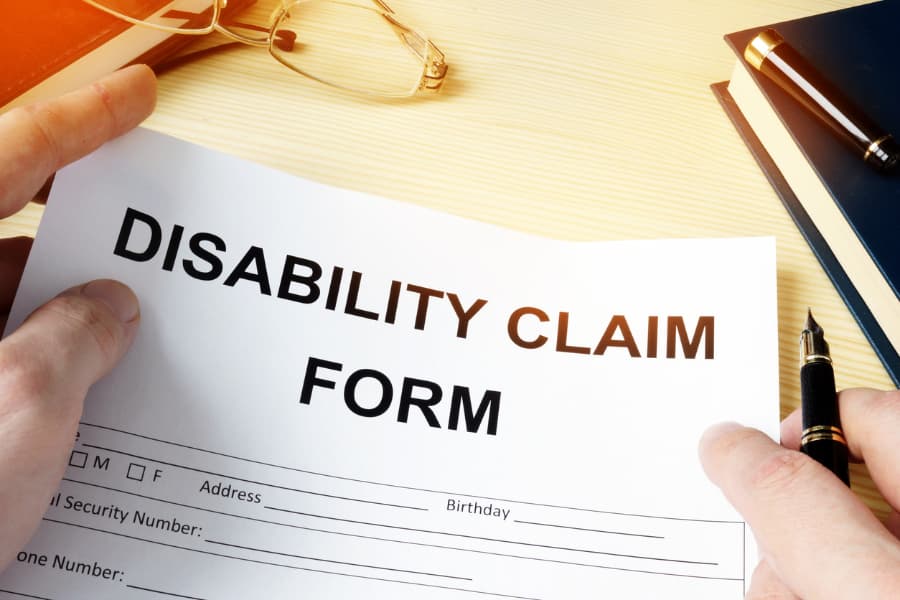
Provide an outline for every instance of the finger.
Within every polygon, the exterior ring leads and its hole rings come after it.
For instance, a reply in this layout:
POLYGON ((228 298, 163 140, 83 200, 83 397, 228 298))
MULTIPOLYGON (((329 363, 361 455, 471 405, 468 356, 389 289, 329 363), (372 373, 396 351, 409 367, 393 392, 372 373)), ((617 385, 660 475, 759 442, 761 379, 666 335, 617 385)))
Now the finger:
POLYGON ((781 580, 769 563, 767 559, 762 559, 752 575, 750 587, 745 597, 745 600, 800 600, 800 598, 789 589, 781 580))
POLYGON ((55 177, 55 172, 47 179, 31 200, 37 203, 44 205, 48 199, 55 177))
POLYGON ((788 415, 781 423, 780 436, 781 434, 781 444, 787 448, 795 450, 799 450, 802 431, 802 410, 797 408, 788 415))
POLYGON ((853 589, 859 598, 881 598, 887 584, 900 590, 900 545, 856 496, 834 475, 806 455, 782 447, 760 432, 734 424, 724 424, 712 428, 705 433, 700 445, 701 462, 711 480, 721 488, 726 497, 746 519, 771 564, 786 585, 802 598, 827 598, 837 589, 853 589))
POLYGON ((30 250, 33 240, 27 237, 20 236, 0 240, 0 315, 4 316, 8 314, 30 250))
MULTIPOLYGON (((900 391, 880 391, 869 389, 849 389, 839 392, 838 398, 841 421, 850 452, 855 459, 864 461, 873 480, 888 503, 895 508, 900 508, 900 463, 897 459, 896 447, 900 442, 900 391)), ((787 447, 799 448, 801 421, 800 414, 796 411, 785 420, 782 427, 782 441, 787 447)))
POLYGON ((896 510, 892 509, 887 516, 884 523, 889 532, 896 538, 900 539, 900 515, 896 510))
POLYGON ((107 280, 98 280, 65 292, 35 311, 19 328, 0 343, 0 516, 0 572, 31 536, 62 476, 73 442, 85 395, 90 385, 105 374, 124 353, 134 336, 139 319, 137 300, 129 289, 120 283, 107 280))
MULTIPOLYGON (((784 419, 781 423, 781 443, 784 447, 796 450, 800 450, 800 442, 802 435, 802 412, 801 408, 797 408, 784 419)), ((862 458, 854 454, 851 449, 849 457, 850 461, 857 463, 862 462, 862 458)))
POLYGON ((107 141, 133 128, 149 115, 155 104, 155 79, 151 70, 143 65, 136 65, 114 73, 91 85, 53 100, 11 110, 0 117, 0 218, 13 214, 35 195, 51 174, 61 167, 89 153, 107 141))

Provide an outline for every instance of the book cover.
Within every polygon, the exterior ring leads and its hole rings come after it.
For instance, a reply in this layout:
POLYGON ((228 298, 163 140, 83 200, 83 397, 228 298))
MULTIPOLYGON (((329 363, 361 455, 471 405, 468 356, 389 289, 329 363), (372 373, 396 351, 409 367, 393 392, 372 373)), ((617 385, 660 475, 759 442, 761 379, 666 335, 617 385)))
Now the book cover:
POLYGON ((724 36, 739 58, 728 91, 754 132, 740 131, 747 141, 749 132, 761 143, 758 149, 748 142, 758 160, 762 149, 769 159, 760 163, 779 195, 869 338, 896 384, 900 370, 900 239, 894 234, 900 219, 900 175, 885 176, 868 167, 859 156, 780 88, 746 65, 742 57, 745 46, 762 28, 775 27, 783 37, 887 130, 900 133, 900 81, 895 76, 894 48, 900 28, 900 0, 889 0, 780 23, 764 25, 724 36))
MULTIPOLYGON (((0 22, 0 71, 3 75, 0 85, 0 110, 33 101, 55 96, 83 85, 127 64, 135 63, 158 64, 191 42, 196 36, 170 34, 145 27, 136 26, 78 0, 31 0, 27 2, 6 2, 4 17, 0 22)), ((164 8, 171 0, 152 0, 148 5, 164 8)), ((236 3, 244 7, 250 3, 244 0, 236 3)))

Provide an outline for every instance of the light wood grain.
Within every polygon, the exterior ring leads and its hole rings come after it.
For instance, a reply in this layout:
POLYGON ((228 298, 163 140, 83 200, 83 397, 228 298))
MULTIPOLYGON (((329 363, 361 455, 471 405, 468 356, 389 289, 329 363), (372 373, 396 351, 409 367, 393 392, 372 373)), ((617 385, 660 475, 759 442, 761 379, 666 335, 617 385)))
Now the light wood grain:
MULTIPOLYGON (((574 0, 562 4, 539 1, 459 0, 454 2, 390 0, 396 10, 423 28, 446 54, 451 69, 443 93, 438 97, 402 102, 373 102, 337 94, 288 71, 259 48, 239 48, 186 64, 161 76, 159 105, 147 127, 318 181, 373 193, 549 237, 580 240, 675 237, 776 236, 778 259, 781 406, 784 415, 798 405, 797 338, 808 305, 827 331, 837 369, 837 386, 891 388, 890 380, 853 319, 711 93, 708 84, 727 79, 736 59, 721 38, 727 32, 857 4, 841 0, 693 1, 646 0, 640 1, 574 0)), ((0 224, 0 235, 34 232, 41 210, 33 207, 0 224)), ((853 467, 854 488, 882 517, 887 509, 864 470, 853 467)))

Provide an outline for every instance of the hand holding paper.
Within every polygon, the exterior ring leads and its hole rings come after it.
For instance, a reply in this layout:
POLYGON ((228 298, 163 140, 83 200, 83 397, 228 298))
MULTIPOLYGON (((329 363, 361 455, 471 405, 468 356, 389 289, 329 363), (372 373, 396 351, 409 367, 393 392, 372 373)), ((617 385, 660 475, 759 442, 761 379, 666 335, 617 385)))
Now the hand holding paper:
POLYGON ((0 590, 54 600, 159 595, 208 599, 331 597, 407 600, 493 597, 540 600, 610 593, 621 599, 660 597, 718 600, 742 597, 755 554, 744 523, 705 478, 696 459, 695 444, 706 424, 729 417, 776 434, 778 398, 774 252, 772 239, 692 240, 584 243, 544 239, 298 178, 140 129, 60 173, 9 320, 14 325, 63 287, 102 275, 125 281, 140 296, 142 326, 129 353, 113 372, 92 387, 63 482, 46 500, 43 526, 0 578, 0 590))
POLYGON ((709 476, 746 519, 756 535, 765 559, 753 575, 753 584, 747 598, 895 598, 900 587, 900 528, 895 507, 900 506, 900 474, 896 453, 896 427, 900 417, 900 393, 851 388, 839 394, 841 416, 852 456, 865 461, 871 476, 894 511, 883 525, 867 506, 827 469, 800 452, 801 414, 797 410, 782 423, 782 447, 759 432, 730 423, 710 429, 703 438, 699 454, 709 476))
MULTIPOLYGON (((126 286, 112 281, 102 280, 70 288, 33 313, 19 329, 0 343, 0 516, 0 572, 32 535, 64 470, 88 388, 117 362, 133 340, 139 317, 137 299, 126 286)), ((38 106, 13 110, 0 117, 0 217, 8 217, 23 207, 56 169, 91 152, 105 142, 133 128, 151 112, 156 95, 152 72, 144 67, 133 67, 114 74, 88 88, 38 106)), ((0 240, 0 308, 5 322, 31 243, 26 237, 0 240)))

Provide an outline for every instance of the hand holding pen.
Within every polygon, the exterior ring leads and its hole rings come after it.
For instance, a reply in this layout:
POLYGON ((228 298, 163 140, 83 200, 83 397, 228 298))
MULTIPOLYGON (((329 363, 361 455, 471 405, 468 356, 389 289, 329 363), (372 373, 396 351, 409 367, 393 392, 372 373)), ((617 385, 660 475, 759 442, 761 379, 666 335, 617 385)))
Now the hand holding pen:
POLYGON ((837 394, 843 428, 852 460, 865 462, 873 480, 892 510, 884 524, 837 476, 801 452, 802 414, 798 408, 782 424, 780 446, 763 433, 728 422, 708 429, 700 444, 700 459, 707 474, 747 521, 758 541, 763 559, 753 575, 748 599, 894 599, 900 597, 900 454, 897 449, 900 426, 900 391, 885 392, 866 389, 850 389, 837 394))

